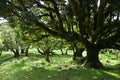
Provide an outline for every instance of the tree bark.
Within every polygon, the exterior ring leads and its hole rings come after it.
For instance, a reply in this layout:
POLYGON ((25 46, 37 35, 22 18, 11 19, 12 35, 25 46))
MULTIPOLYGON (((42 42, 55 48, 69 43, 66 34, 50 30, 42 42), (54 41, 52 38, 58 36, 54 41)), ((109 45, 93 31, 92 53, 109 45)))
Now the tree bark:
POLYGON ((50 52, 48 48, 46 51, 44 51, 46 61, 49 62, 50 62, 49 55, 50 52))
POLYGON ((25 53, 24 52, 24 49, 21 49, 21 54, 25 53))
POLYGON ((87 58, 84 64, 84 67, 87 68, 93 68, 98 69, 103 68, 103 64, 100 62, 99 57, 99 53, 100 49, 97 47, 93 45, 88 47, 87 48, 87 58))
POLYGON ((25 50, 25 56, 28 56, 29 47, 31 46, 27 46, 25 50))
POLYGON ((14 52, 14 57, 19 57, 20 56, 19 51, 17 48, 16 51, 12 51, 14 52))
POLYGON ((25 51, 25 56, 28 56, 28 53, 29 49, 28 47, 25 51))
POLYGON ((78 49, 77 47, 75 52, 74 50, 73 59, 74 60, 76 60, 77 57, 83 57, 82 54, 82 53, 84 50, 84 48, 83 48, 78 49))

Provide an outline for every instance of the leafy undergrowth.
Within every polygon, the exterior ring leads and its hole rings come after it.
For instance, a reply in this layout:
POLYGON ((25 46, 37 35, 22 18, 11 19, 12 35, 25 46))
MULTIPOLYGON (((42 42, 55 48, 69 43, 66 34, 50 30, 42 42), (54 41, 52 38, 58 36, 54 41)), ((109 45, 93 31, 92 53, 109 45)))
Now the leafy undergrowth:
MULTIPOLYGON (((84 69, 78 64, 73 61, 72 60, 72 56, 70 55, 55 55, 50 58, 51 59, 51 63, 47 63, 41 55, 37 54, 32 54, 28 57, 26 57, 22 56, 18 58, 14 58, 10 55, 7 54, 0 56, 0 80, 120 80, 120 68, 118 67, 116 68, 118 69, 104 70, 88 69, 84 69)), ((118 66, 118 65, 119 61, 115 58, 114 57, 116 56, 112 55, 109 56, 106 54, 102 54, 100 57, 101 60, 105 65, 114 67, 118 66), (117 63, 112 63, 115 62, 117 63), (102 56, 104 55, 104 57, 102 56)))

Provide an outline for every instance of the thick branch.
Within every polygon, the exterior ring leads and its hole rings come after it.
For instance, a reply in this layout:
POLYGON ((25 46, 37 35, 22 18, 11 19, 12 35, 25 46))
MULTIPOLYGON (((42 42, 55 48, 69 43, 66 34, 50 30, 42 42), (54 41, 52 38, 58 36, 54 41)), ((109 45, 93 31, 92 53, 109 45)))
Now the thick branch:
POLYGON ((59 12, 59 10, 57 6, 58 6, 56 2, 53 0, 52 1, 52 2, 54 6, 54 8, 56 12, 56 14, 58 18, 59 22, 59 26, 58 26, 61 32, 62 31, 64 34, 65 32, 65 31, 63 27, 63 22, 59 12))
POLYGON ((45 31, 55 36, 58 36, 59 34, 59 33, 53 30, 48 28, 45 24, 39 21, 37 21, 36 20, 35 25, 40 27, 45 31))
POLYGON ((102 30, 104 23, 104 17, 103 12, 104 14, 104 8, 106 7, 107 3, 107 1, 103 0, 101 0, 100 3, 99 10, 98 8, 97 21, 97 25, 96 23, 97 28, 95 32, 93 33, 92 38, 94 42, 96 41, 97 37, 102 31, 102 30))
POLYGON ((32 42, 37 42, 43 39, 44 38, 48 37, 50 35, 41 35, 39 38, 38 36, 36 40, 32 40, 32 42))

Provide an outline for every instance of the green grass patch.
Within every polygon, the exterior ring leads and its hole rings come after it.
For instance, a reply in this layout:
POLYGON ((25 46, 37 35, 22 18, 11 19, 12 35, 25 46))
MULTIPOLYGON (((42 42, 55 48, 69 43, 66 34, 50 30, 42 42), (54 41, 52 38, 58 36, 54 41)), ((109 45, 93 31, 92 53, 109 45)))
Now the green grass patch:
POLYGON ((116 58, 114 54, 102 54, 100 55, 100 59, 103 63, 104 65, 112 67, 116 67, 117 64, 118 66, 118 68, 113 70, 112 69, 107 71, 105 70, 88 69, 84 69, 80 66, 82 65, 77 63, 73 61, 72 60, 72 55, 55 55, 50 57, 51 63, 47 63, 44 58, 44 57, 39 54, 36 53, 34 54, 31 53, 29 56, 30 57, 26 57, 22 56, 18 58, 13 58, 11 54, 5 54, 0 56, 0 80, 120 80, 120 68, 118 64, 119 64, 119 60, 116 58))

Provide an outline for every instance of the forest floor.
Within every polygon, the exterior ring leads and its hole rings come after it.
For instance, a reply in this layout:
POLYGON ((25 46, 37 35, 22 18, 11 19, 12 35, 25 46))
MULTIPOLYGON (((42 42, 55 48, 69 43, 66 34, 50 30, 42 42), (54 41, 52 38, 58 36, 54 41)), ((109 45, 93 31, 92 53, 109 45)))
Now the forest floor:
POLYGON ((30 53, 28 57, 22 56, 21 56, 18 58, 13 58, 13 55, 8 52, 3 52, 3 53, 0 57, 0 80, 120 80, 120 61, 116 56, 115 54, 110 54, 108 53, 104 54, 100 54, 100 59, 103 64, 107 67, 111 67, 110 68, 109 70, 104 70, 98 69, 100 70, 92 69, 86 69, 82 68, 80 63, 76 63, 76 62, 72 60, 72 55, 58 55, 50 56, 51 63, 46 62, 43 56, 35 52, 34 54, 32 53, 30 53))

